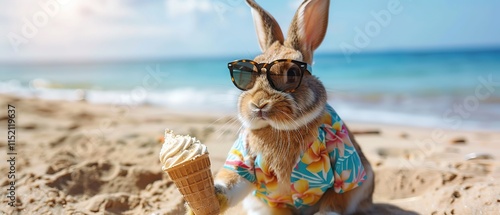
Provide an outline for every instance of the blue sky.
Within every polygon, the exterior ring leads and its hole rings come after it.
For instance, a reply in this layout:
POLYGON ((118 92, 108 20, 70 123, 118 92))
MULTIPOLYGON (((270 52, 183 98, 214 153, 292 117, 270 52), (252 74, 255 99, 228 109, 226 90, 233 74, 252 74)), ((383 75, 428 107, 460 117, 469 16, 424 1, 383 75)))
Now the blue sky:
MULTIPOLYGON (((0 8, 0 61, 83 61, 125 59, 154 59, 236 55, 252 57, 259 50, 249 7, 241 0, 161 0, 155 1, 133 0, 15 0, 0 0, 0 5, 9 5, 0 8), (47 9, 43 9, 47 2, 52 3, 47 9)), ((334 0, 331 3, 328 33, 318 52, 342 52, 342 44, 357 47, 359 52, 370 52, 400 50, 409 51, 413 50, 471 48, 500 48, 500 12, 500 1, 496 0, 473 1, 469 0, 438 0, 434 1, 396 0, 362 1, 334 0), (391 14, 391 21, 382 24, 371 14, 389 10, 389 2, 399 2, 398 14, 391 14), (355 39, 359 37, 359 32, 366 33, 366 25, 372 25, 372 31, 368 42, 362 46, 356 46, 355 39), (376 30, 373 25, 380 26, 376 30)), ((297 7, 301 1, 297 0, 280 0, 271 1, 257 0, 260 4, 274 15, 285 32, 297 7)))

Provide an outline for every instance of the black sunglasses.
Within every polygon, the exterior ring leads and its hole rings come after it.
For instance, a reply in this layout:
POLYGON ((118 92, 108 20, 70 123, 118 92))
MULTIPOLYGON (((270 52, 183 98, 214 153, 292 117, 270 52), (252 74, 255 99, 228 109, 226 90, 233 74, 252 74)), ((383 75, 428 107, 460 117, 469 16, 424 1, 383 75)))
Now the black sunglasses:
POLYGON ((244 91, 252 89, 258 76, 265 73, 270 84, 273 89, 284 92, 293 92, 300 86, 304 73, 311 74, 311 67, 307 63, 299 61, 287 59, 279 59, 281 60, 276 60, 270 63, 260 63, 250 60, 238 60, 227 64, 230 71, 232 81, 237 88, 244 91))

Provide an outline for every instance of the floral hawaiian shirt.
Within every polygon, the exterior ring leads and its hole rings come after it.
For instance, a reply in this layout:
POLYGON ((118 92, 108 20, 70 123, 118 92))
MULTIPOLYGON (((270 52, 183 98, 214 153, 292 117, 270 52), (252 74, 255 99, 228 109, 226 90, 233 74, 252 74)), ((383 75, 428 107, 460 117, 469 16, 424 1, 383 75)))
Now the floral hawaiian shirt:
POLYGON ((336 193, 344 193, 359 186, 366 178, 366 174, 360 158, 351 141, 346 127, 343 122, 331 106, 327 105, 325 113, 323 117, 323 124, 318 128, 319 134, 316 140, 309 144, 309 148, 301 154, 300 158, 294 168, 291 175, 291 192, 287 196, 277 192, 278 184, 276 177, 269 171, 267 163, 258 155, 253 158, 249 156, 247 151, 246 134, 242 133, 232 147, 225 163, 224 167, 234 171, 247 180, 256 185, 256 190, 252 193, 272 207, 294 207, 299 209, 316 204, 324 193, 333 186, 336 193))

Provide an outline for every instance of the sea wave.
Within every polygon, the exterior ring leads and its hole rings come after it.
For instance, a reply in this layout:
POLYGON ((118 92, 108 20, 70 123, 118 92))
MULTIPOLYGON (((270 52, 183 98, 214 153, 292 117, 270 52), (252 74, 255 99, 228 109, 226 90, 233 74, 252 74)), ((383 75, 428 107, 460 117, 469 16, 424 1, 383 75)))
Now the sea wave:
MULTIPOLYGON (((376 99, 372 96, 345 94, 339 94, 329 98, 328 102, 333 106, 342 118, 347 121, 362 122, 380 124, 405 125, 423 127, 430 127, 454 129, 479 130, 500 130, 500 116, 495 115, 499 107, 499 103, 484 103, 481 110, 474 113, 469 117, 460 118, 460 125, 451 122, 445 115, 448 111, 453 111, 453 106, 461 101, 457 98, 426 98, 400 97, 395 98, 390 96, 378 95, 376 99)), ((0 82, 0 93, 29 98, 37 98, 51 100, 79 101, 84 100, 90 103, 122 105, 148 105, 164 107, 170 110, 182 112, 225 114, 237 114, 237 103, 239 91, 235 89, 221 90, 202 90, 190 87, 178 88, 167 90, 148 91, 143 88, 136 88, 129 90, 59 89, 42 87, 24 86, 14 81, 0 82)))
POLYGON ((91 103, 102 104, 125 105, 149 105, 166 107, 173 110, 194 111, 201 112, 208 111, 226 113, 229 111, 236 111, 236 104, 239 92, 236 90, 202 90, 194 88, 180 88, 168 90, 163 90, 149 91, 141 87, 137 87, 130 90, 105 90, 83 89, 58 89, 43 87, 24 86, 16 81, 8 81, 6 82, 0 82, 0 93, 5 94, 14 95, 27 98, 37 98, 49 100, 84 101, 91 103))

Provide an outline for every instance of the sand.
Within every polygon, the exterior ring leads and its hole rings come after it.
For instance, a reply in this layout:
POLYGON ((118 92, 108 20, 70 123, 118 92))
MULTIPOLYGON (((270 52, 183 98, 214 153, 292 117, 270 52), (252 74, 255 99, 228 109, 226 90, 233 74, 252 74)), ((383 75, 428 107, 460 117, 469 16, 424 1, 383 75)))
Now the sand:
MULTIPOLYGON (((240 127, 234 116, 179 113, 164 108, 143 106, 119 106, 90 104, 83 102, 49 101, 0 95, 0 105, 5 108, 0 115, 0 127, 3 132, 0 141, 0 153, 4 159, 0 162, 1 214, 184 214, 183 200, 173 183, 161 169, 158 157, 165 128, 170 128, 180 134, 189 134, 198 138, 208 146, 214 174, 221 167, 240 127), (10 167, 6 159, 7 103, 16 106, 16 189, 16 207, 9 207, 6 195, 10 181, 7 177, 10 167)), ((374 214, 497 214, 500 209, 500 132, 444 130, 433 128, 417 128, 401 126, 377 125, 347 122, 374 168, 376 176, 376 187, 374 195, 375 207, 374 214)), ((240 205, 226 214, 241 214, 240 205)))

